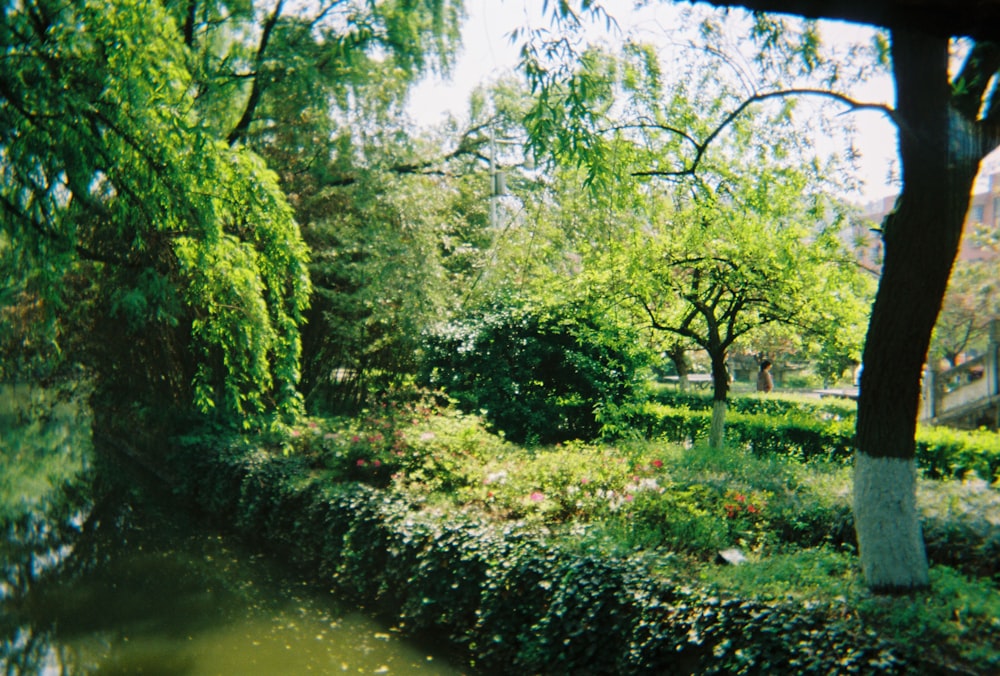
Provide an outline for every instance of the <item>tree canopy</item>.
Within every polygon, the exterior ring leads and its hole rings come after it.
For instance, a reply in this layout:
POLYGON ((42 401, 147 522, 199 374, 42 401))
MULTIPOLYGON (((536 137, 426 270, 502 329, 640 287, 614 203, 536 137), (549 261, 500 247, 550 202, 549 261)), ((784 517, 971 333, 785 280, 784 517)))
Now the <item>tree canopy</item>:
POLYGON ((262 413, 299 411, 300 337, 311 292, 307 250, 293 212, 337 172, 356 175, 362 129, 342 124, 351 113, 385 113, 400 105, 407 86, 429 68, 447 69, 456 41, 462 3, 328 3, 307 7, 204 2, 155 4, 89 0, 55 4, 41 0, 5 8, 0 32, 5 49, 0 70, 0 253, 3 269, 16 284, 3 291, 6 378, 51 373, 53 364, 82 365, 104 386, 101 392, 131 411, 174 407, 210 413, 245 424, 262 413))

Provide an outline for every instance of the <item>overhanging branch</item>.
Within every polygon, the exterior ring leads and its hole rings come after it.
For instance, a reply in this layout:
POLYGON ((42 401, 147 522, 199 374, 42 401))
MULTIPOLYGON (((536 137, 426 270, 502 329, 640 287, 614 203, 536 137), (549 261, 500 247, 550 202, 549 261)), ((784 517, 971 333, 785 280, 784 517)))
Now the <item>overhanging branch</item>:
MULTIPOLYGON (((771 99, 798 96, 815 96, 832 99, 848 106, 852 111, 873 110, 882 112, 898 124, 898 119, 893 109, 887 105, 860 102, 840 93, 829 90, 814 88, 791 88, 756 94, 746 99, 732 111, 699 143, 686 134, 675 129, 659 125, 655 127, 681 135, 695 146, 695 156, 687 167, 674 170, 647 170, 632 172, 633 177, 673 177, 694 175, 710 145, 719 135, 751 105, 771 99)), ((652 124, 646 128, 653 128, 652 124)))

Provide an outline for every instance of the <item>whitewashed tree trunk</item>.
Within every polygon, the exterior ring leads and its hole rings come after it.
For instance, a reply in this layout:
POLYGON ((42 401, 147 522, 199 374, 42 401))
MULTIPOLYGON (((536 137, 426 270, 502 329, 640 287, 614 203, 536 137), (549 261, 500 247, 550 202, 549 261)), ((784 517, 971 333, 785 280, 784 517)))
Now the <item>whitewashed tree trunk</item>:
POLYGON ((855 524, 864 576, 869 587, 876 592, 906 592, 925 587, 929 584, 928 565, 916 502, 916 484, 917 470, 913 459, 893 458, 874 458, 860 452, 856 454, 854 488, 854 506, 855 524))

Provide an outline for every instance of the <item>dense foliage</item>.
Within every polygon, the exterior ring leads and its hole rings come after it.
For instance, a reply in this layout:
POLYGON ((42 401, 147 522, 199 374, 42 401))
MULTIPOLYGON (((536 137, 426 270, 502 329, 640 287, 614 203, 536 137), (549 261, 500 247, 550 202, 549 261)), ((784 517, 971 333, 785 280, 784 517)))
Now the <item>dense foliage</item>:
POLYGON ((428 385, 441 388, 465 411, 483 413, 489 423, 512 440, 531 444, 595 438, 605 425, 615 425, 616 410, 635 403, 643 394, 643 380, 650 355, 642 350, 635 334, 582 306, 569 304, 537 309, 517 300, 499 301, 439 327, 427 338, 421 378, 428 385))
MULTIPOLYGON (((746 397, 733 399, 735 410, 728 433, 732 441, 757 453, 774 453, 800 456, 806 459, 820 457, 848 465, 854 457, 855 404, 832 400, 820 403, 779 398, 746 397)), ((939 427, 919 427, 916 437, 916 466, 929 477, 962 479, 971 473, 988 482, 1000 480, 1000 436, 990 430, 962 431, 939 427)), ((651 437, 661 437, 672 441, 691 443, 705 435, 710 424, 710 400, 704 396, 661 392, 658 397, 663 403, 649 406, 633 417, 634 424, 643 428, 651 437)))
MULTIPOLYGON (((5 350, 25 341, 46 361, 85 365, 97 379, 100 398, 121 415, 198 410, 236 420, 270 411, 293 413, 298 410, 299 325, 309 294, 305 247, 276 178, 259 157, 242 147, 230 148, 190 117, 192 77, 173 20, 155 3, 24 3, 4 11, 2 42, 7 45, 0 69, 0 172, 0 259, 14 286, 4 290, 5 350)), ((8 370, 25 365, 22 359, 4 358, 4 377, 24 375, 8 370)))
POLYGON ((925 482, 925 519, 934 580, 944 595, 879 600, 868 594, 854 562, 847 468, 816 459, 807 463, 774 452, 757 457, 742 450, 716 451, 657 443, 597 446, 579 443, 525 450, 486 433, 475 418, 436 409, 427 398, 371 410, 360 420, 312 420, 287 438, 300 452, 289 455, 270 453, 252 444, 219 440, 211 454, 197 438, 183 462, 189 470, 185 491, 214 514, 239 523, 241 532, 277 547, 321 583, 397 623, 402 631, 444 636, 474 671, 486 673, 512 669, 534 673, 661 673, 679 668, 696 673, 757 673, 794 664, 799 673, 859 672, 904 673, 946 670, 957 665, 974 671, 995 668, 1000 655, 993 618, 1000 601, 988 578, 996 574, 997 530, 976 517, 998 508, 995 490, 974 484, 925 482), (743 565, 719 566, 719 552, 736 546, 749 558, 743 565), (383 462, 391 465, 391 476, 378 471, 383 462), (959 542, 966 557, 953 556, 959 542))

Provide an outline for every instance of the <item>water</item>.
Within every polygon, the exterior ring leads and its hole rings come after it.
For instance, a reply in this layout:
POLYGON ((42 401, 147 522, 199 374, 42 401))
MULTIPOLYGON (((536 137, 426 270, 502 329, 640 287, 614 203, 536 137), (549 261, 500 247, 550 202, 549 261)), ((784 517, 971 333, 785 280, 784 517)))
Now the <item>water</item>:
MULTIPOLYGON (((329 594, 303 582, 272 559, 207 526, 136 469, 117 459, 91 459, 93 481, 81 482, 76 489, 54 491, 67 477, 51 471, 51 459, 30 458, 24 443, 18 447, 19 462, 39 469, 49 482, 34 477, 32 487, 47 486, 42 497, 6 495, 7 508, 2 523, 6 537, 0 545, 0 663, 5 674, 154 674, 211 675, 252 674, 459 674, 459 670, 363 614, 339 606, 329 594)), ((12 465, 10 426, 0 438, 5 471, 12 465)))

